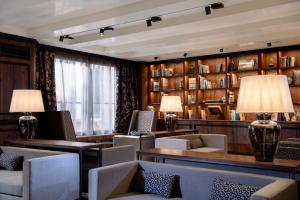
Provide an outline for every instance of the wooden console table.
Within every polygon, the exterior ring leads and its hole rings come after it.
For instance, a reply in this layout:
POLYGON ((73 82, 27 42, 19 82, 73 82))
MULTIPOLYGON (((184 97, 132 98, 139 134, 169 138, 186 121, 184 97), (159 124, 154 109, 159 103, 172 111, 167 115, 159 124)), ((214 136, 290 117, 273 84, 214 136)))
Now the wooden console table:
POLYGON ((101 162, 101 153, 100 153, 102 145, 104 145, 107 143, 96 143, 78 142, 59 140, 53 140, 37 139, 27 140, 18 139, 14 140, 6 140, 4 144, 14 146, 21 147, 25 147, 42 149, 69 152, 75 152, 79 154, 79 158, 80 160, 79 164, 80 170, 80 196, 82 195, 83 189, 82 174, 83 176, 83 163, 82 165, 83 157, 83 153, 85 150, 89 150, 94 148, 98 148, 99 149, 97 153, 98 159, 98 165, 101 165, 100 160, 101 162))
POLYGON ((163 163, 167 159, 175 160, 180 161, 186 161, 217 165, 238 167, 252 169, 261 169, 273 171, 285 172, 289 174, 289 178, 295 179, 296 172, 300 169, 300 161, 295 160, 275 159, 271 162, 262 162, 256 161, 254 156, 238 155, 233 154, 217 153, 206 153, 191 151, 182 150, 164 149, 159 149, 155 148, 153 149, 148 149, 137 151, 138 157, 147 156, 162 159, 163 163))

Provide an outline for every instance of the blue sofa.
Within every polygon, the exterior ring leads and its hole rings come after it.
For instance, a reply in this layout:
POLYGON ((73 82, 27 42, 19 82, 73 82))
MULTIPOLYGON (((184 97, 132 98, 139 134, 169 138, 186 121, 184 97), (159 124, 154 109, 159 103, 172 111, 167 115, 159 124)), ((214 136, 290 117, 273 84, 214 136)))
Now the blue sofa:
POLYGON ((251 200, 297 200, 297 185, 294 180, 277 178, 273 177, 225 171, 191 167, 181 166, 141 161, 133 161, 105 167, 93 169, 89 171, 89 200, 104 200, 108 199, 115 200, 137 200, 141 199, 146 200, 155 200, 164 199, 161 197, 156 195, 139 193, 130 191, 132 181, 136 174, 137 170, 141 168, 146 171, 153 171, 162 173, 175 174, 179 176, 179 186, 182 194, 182 198, 172 198, 175 199, 198 200, 208 200, 211 194, 211 190, 213 185, 213 181, 218 178, 228 182, 256 186, 261 188, 251 196, 251 200))

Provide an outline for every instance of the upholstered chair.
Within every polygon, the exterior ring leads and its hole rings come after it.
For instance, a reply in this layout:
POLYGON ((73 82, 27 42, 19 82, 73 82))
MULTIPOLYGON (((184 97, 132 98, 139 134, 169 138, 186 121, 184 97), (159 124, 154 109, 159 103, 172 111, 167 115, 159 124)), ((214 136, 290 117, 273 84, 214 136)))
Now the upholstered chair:
POLYGON ((132 116, 131 121, 129 126, 128 135, 115 135, 113 138, 113 142, 114 146, 130 145, 134 146, 135 150, 136 151, 141 149, 154 148, 154 137, 145 135, 141 136, 130 135, 135 132, 139 133, 144 132, 151 132, 156 130, 157 116, 157 112, 151 111, 144 111, 134 110, 132 116))

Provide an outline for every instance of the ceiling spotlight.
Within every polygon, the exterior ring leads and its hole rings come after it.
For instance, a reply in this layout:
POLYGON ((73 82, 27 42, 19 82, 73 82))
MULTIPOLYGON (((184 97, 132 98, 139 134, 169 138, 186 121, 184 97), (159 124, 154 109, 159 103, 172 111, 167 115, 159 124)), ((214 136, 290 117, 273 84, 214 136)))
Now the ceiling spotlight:
POLYGON ((222 52, 225 50, 222 48, 220 48, 219 51, 222 52))
POLYGON ((146 21, 147 27, 151 27, 152 25, 151 19, 147 19, 146 21))
POLYGON ((162 21, 162 18, 158 16, 155 16, 151 17, 152 18, 146 20, 147 27, 148 27, 152 26, 152 22, 157 22, 162 21))
POLYGON ((268 47, 271 47, 272 45, 271 41, 270 43, 269 41, 267 44, 268 47))
POLYGON ((210 6, 206 6, 205 9, 205 11, 206 15, 210 15, 211 13, 211 11, 210 6))
POLYGON ((157 60, 158 58, 159 57, 154 57, 154 60, 157 60))
POLYGON ((63 42, 65 38, 66 39, 70 39, 72 40, 75 38, 68 35, 63 35, 65 36, 60 36, 59 39, 60 42, 63 42))
POLYGON ((104 34, 104 28, 101 28, 100 31, 100 36, 103 36, 104 34))
POLYGON ((102 28, 101 27, 99 34, 100 32, 100 36, 104 36, 104 32, 107 31, 114 31, 114 28, 110 26, 102 28))
POLYGON ((219 9, 224 8, 224 4, 221 2, 217 2, 219 3, 215 3, 211 4, 211 8, 214 9, 219 9))
POLYGON ((186 57, 187 55, 187 53, 184 53, 183 56, 186 57))
POLYGON ((219 2, 215 3, 205 6, 205 11, 206 15, 210 15, 211 13, 211 9, 219 9, 224 8, 224 4, 222 2, 219 2))

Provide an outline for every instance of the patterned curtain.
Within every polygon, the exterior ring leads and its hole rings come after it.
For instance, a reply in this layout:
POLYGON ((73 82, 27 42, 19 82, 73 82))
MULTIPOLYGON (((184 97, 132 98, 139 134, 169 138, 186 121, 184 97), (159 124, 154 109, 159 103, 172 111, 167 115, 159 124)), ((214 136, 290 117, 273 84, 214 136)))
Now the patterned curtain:
POLYGON ((36 89, 40 89, 42 93, 45 110, 53 111, 57 110, 56 100, 55 79, 55 74, 54 59, 55 55, 54 52, 40 48, 37 50, 36 63, 36 89))
POLYGON ((117 86, 116 90, 117 90, 116 108, 115 131, 119 133, 124 133, 128 131, 128 129, 133 111, 140 108, 139 96, 138 81, 139 83, 138 76, 138 66, 134 63, 128 62, 117 62, 115 66, 117 67, 117 86))

